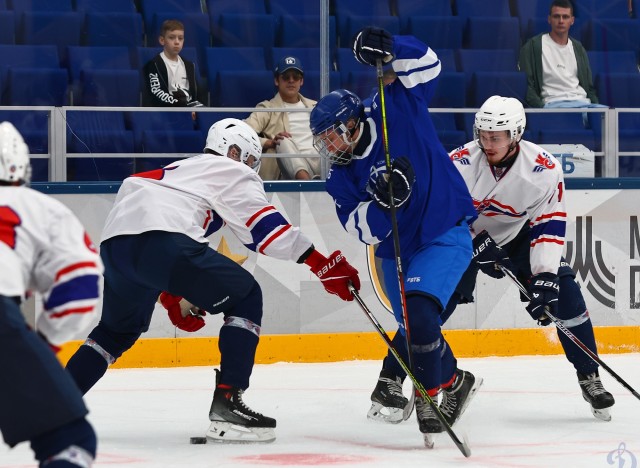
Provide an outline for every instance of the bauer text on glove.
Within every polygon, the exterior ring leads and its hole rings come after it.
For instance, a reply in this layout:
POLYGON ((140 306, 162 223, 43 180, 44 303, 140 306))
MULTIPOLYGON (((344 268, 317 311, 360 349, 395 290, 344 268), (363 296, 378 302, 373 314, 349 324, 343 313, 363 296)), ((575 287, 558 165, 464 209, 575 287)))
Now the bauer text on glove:
POLYGON ((163 306, 168 311, 168 315, 173 325, 184 331, 190 332, 194 332, 205 326, 204 316, 206 316, 206 312, 198 308, 181 297, 170 294, 163 291, 160 295, 160 301, 163 306))
POLYGON ((366 27, 357 33, 353 40, 352 49, 355 56, 356 60, 363 64, 373 66, 377 66, 377 60, 381 60, 383 63, 387 63, 393 59, 393 38, 390 33, 383 29, 372 27, 366 27))
POLYGON ((551 321, 544 311, 548 310, 553 316, 557 316, 559 291, 559 281, 558 276, 552 273, 541 273, 531 277, 529 289, 531 299, 529 304, 526 308, 528 312, 534 320, 537 320, 539 324, 544 326, 549 325, 551 321))
POLYGON ((503 278, 505 275, 499 267, 500 265, 514 272, 514 267, 505 250, 500 247, 493 239, 486 230, 482 230, 473 240, 473 257, 480 269, 486 274, 494 278, 503 278))
POLYGON ((326 258, 314 249, 305 261, 315 275, 319 278, 327 292, 337 295, 343 300, 348 301, 354 300, 348 285, 352 284, 356 290, 360 290, 360 282, 357 270, 349 264, 344 256, 340 251, 336 251, 331 254, 329 258, 326 258))

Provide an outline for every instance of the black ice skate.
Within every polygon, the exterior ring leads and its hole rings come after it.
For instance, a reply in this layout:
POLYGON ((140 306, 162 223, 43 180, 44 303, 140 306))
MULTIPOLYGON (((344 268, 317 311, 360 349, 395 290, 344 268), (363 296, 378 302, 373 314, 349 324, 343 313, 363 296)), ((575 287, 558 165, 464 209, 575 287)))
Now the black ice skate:
POLYGON ((402 422, 404 418, 404 411, 409 403, 408 399, 402 394, 402 382, 400 378, 387 370, 383 369, 380 374, 377 384, 371 396, 372 405, 367 415, 368 418, 377 421, 395 424, 402 422))
POLYGON ((611 416, 608 408, 614 405, 615 401, 613 396, 605 390, 600 379, 598 371, 586 375, 578 372, 577 375, 584 400, 588 402, 595 417, 604 421, 611 421, 611 416))
MULTIPOLYGON (((441 433, 445 430, 437 416, 435 411, 428 402, 419 395, 417 395, 415 401, 416 414, 418 421, 420 433, 423 433, 425 446, 428 448, 433 448, 434 444, 433 434, 441 433)), ((438 399, 437 395, 431 398, 437 404, 438 399)))
POLYGON ((452 426, 457 422, 477 392, 483 381, 482 378, 477 378, 471 373, 457 368, 455 372, 456 376, 454 382, 450 387, 442 390, 442 401, 439 408, 448 424, 452 426))
POLYGON ((209 440, 225 443, 266 443, 275 441, 275 434, 276 420, 256 412, 247 407, 242 399, 243 390, 236 388, 228 389, 217 387, 215 391, 208 419, 212 421, 206 435, 209 440))

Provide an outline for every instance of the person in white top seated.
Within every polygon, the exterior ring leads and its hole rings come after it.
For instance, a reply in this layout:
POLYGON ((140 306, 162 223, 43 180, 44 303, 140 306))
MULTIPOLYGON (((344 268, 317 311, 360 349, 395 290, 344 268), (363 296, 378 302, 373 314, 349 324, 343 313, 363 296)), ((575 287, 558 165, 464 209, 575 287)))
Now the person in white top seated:
POLYGON ((554 0, 551 4, 548 20, 551 27, 551 32, 540 34, 528 40, 521 48, 519 60, 520 69, 527 74, 527 85, 526 102, 530 107, 547 108, 606 107, 600 104, 593 84, 592 75, 586 50, 579 41, 569 35, 569 31, 575 20, 573 6, 569 0, 554 0))
POLYGON ((263 158, 260 176, 265 180, 281 179, 288 180, 308 180, 321 178, 320 159, 317 152, 313 147, 312 135, 309 129, 309 112, 303 109, 311 109, 316 105, 316 101, 306 98, 299 92, 304 82, 304 70, 300 60, 293 56, 286 56, 281 58, 274 70, 274 83, 277 88, 277 93, 272 99, 263 101, 257 104, 256 108, 291 108, 292 112, 275 112, 255 111, 245 121, 259 134, 263 152, 283 154, 280 158, 263 158), (317 157, 301 157, 283 156, 287 154, 309 154, 317 157))

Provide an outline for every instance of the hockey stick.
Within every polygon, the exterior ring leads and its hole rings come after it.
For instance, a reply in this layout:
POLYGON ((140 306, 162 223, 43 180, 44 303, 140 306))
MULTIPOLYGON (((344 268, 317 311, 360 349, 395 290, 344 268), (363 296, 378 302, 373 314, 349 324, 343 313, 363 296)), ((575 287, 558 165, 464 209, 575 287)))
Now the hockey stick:
MULTIPOLYGON (((575 344, 589 356, 592 360, 603 368, 623 386, 633 394, 636 398, 640 399, 640 394, 606 364, 592 351, 583 343, 557 318, 545 308, 545 314, 555 325, 563 333, 575 344)), ((500 270, 504 272, 514 283, 519 289, 525 298, 529 300, 531 299, 527 290, 510 270, 499 264, 497 264, 500 270)))
POLYGON ((414 386, 425 400, 433 409, 438 419, 462 454, 466 457, 471 456, 471 451, 466 440, 461 441, 447 422, 436 403, 428 394, 425 388, 417 379, 394 347, 390 338, 380 323, 366 305, 355 288, 350 283, 349 289, 363 311, 367 316, 385 342, 390 351, 411 380, 414 386))
MULTIPOLYGON (((377 59, 376 66, 378 87, 380 98, 382 132, 386 172, 389 177, 388 189, 389 193, 390 214, 392 226, 392 233, 397 276, 399 286, 400 298, 407 350, 409 369, 413 370, 413 363, 410 331, 404 283, 404 275, 402 265, 398 225, 397 220, 397 210, 393 194, 393 185, 391 180, 392 170, 388 136, 384 87, 382 63, 382 59, 377 59)), ((403 412, 403 419, 407 420, 412 413, 415 402, 415 391, 412 390, 409 402, 403 412)))

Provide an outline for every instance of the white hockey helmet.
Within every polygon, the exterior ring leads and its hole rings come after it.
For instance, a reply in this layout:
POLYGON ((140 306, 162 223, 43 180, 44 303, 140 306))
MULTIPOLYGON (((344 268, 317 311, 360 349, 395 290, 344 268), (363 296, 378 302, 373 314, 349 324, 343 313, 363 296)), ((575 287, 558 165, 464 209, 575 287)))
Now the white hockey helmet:
POLYGON ((9 122, 2 122, 0 125, 0 181, 12 183, 19 182, 22 184, 29 184, 31 177, 31 168, 29 154, 29 150, 18 130, 9 122))
POLYGON ((474 128, 474 141, 481 147, 479 140, 479 131, 508 131, 511 145, 514 145, 522 139, 526 124, 526 118, 523 106, 519 100, 514 98, 504 97, 495 95, 487 99, 475 115, 474 128))
POLYGON ((208 149, 220 155, 226 156, 239 161, 249 166, 257 172, 259 169, 262 150, 259 138, 256 132, 247 124, 241 120, 233 118, 225 118, 213 124, 209 129, 204 150, 208 149), (248 162, 252 155, 254 159, 250 166, 248 162))

